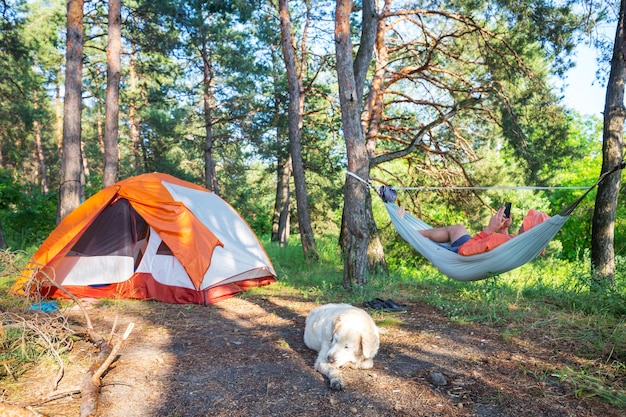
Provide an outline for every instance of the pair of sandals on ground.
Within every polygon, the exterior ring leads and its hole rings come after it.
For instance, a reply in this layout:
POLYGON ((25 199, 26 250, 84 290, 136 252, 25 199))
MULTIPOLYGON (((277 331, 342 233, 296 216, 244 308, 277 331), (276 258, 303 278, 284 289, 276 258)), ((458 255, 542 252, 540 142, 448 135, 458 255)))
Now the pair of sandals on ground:
POLYGON ((390 312, 403 312, 407 311, 407 305, 402 304, 398 304, 391 299, 383 300, 379 298, 374 299, 369 301, 364 302, 364 306, 370 308, 381 311, 390 312))

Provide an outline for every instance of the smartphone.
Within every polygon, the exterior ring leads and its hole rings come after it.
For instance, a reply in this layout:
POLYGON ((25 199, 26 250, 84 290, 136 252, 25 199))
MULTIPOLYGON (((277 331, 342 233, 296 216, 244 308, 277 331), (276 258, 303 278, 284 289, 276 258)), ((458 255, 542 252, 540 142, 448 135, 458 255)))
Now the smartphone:
POLYGON ((505 205, 505 209, 504 214, 506 218, 510 218, 511 208, 511 202, 506 202, 505 205))

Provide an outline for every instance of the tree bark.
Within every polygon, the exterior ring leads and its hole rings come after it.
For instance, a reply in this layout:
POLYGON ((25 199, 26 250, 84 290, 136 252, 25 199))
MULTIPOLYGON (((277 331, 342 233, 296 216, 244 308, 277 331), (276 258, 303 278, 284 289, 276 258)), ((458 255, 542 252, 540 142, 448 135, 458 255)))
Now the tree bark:
POLYGON ((371 198, 366 184, 369 180, 369 160, 361 124, 361 101, 366 71, 372 56, 375 36, 371 36, 372 20, 376 29, 376 15, 373 1, 367 0, 363 2, 363 30, 360 49, 354 62, 352 56, 352 43, 350 37, 350 14, 354 3, 349 0, 337 0, 335 16, 335 34, 337 69, 343 134, 345 139, 348 164, 348 171, 359 177, 363 182, 351 176, 347 176, 344 191, 344 202, 342 232, 342 241, 344 253, 344 277, 343 282, 345 289, 365 285, 368 281, 368 250, 370 239, 370 224, 367 208, 371 206, 371 198))
MULTIPOLYGON (((364 112, 361 117, 362 121, 362 128, 364 133, 366 150, 369 158, 370 170, 372 166, 372 159, 375 155, 376 139, 379 133, 380 122, 382 118, 384 105, 382 90, 384 86, 384 79, 388 63, 388 52, 385 40, 387 25, 385 19, 374 15, 368 10, 369 15, 363 18, 369 22, 364 26, 363 34, 369 42, 373 42, 376 52, 376 62, 374 75, 370 87, 364 112)), ((373 273, 389 273, 379 232, 374 219, 371 201, 366 208, 366 214, 370 232, 370 238, 368 250, 368 272, 373 273)), ((391 10, 392 0, 385 0, 381 14, 384 15, 391 10)), ((358 65, 369 67, 369 61, 364 57, 364 61, 358 65)))
POLYGON ((130 136, 133 147, 132 151, 134 156, 134 169, 135 175, 139 175, 142 171, 141 166, 140 137, 140 126, 137 113, 137 106, 139 95, 137 91, 137 76, 135 68, 135 47, 134 43, 131 47, 129 70, 129 84, 130 88, 129 113, 130 136))
MULTIPOLYGON (((40 181, 41 189, 42 193, 47 194, 49 190, 48 188, 47 169, 42 143, 41 136, 41 126, 38 119, 33 120, 33 128, 35 139, 37 157, 39 168, 40 181)), ((33 105, 35 110, 39 109, 38 97, 36 93, 34 95, 34 101, 33 105)))
POLYGON ((214 104, 214 93, 213 91, 214 73, 210 47, 207 40, 205 39, 202 46, 203 66, 203 83, 204 91, 203 96, 204 110, 205 132, 206 137, 204 150, 205 162, 205 168, 206 188, 214 192, 219 195, 219 189, 216 172, 216 166, 213 151, 214 144, 213 129, 213 116, 212 112, 214 104))
POLYGON ((7 245, 5 237, 3 231, 2 224, 0 221, 0 250, 5 250, 7 249, 7 245))
MULTIPOLYGON (((288 0, 279 0, 279 9, 281 33, 281 43, 287 74, 289 94, 288 117, 289 146, 293 169, 299 229, 304 256, 307 262, 318 261, 319 257, 317 251, 310 219, 310 215, 307 197, 306 183, 302 158, 301 145, 302 124, 304 109, 304 97, 302 81, 302 77, 305 70, 302 64, 298 73, 293 42, 288 0)), ((304 47, 305 43, 303 40, 301 54, 305 55, 304 47)))
POLYGON ((80 204, 82 162, 81 143, 82 85, 83 47, 83 0, 67 0, 67 9, 66 70, 62 155, 61 178, 57 221, 61 220, 80 204))
POLYGON ((292 168, 291 165, 291 157, 288 155, 279 157, 277 164, 277 180, 273 227, 272 228, 272 242, 278 242, 280 247, 286 247, 290 233, 290 181, 292 168))
MULTIPOLYGON (((626 80, 626 47, 625 14, 626 0, 621 0, 610 73, 607 89, 604 111, 603 144, 603 154, 602 173, 606 172, 622 161, 624 148, 623 133, 626 116, 626 110, 624 106, 624 84, 626 80)), ((614 239, 614 227, 621 176, 616 174, 609 176, 599 184, 592 223, 591 260, 592 275, 597 282, 601 284, 605 283, 612 284, 615 274, 614 239)))
POLYGON ((119 89, 121 74, 121 0, 109 0, 107 60, 106 112, 105 117, 104 158, 103 187, 107 187, 117 182, 119 174, 119 151, 118 147, 119 125, 119 89))
POLYGON ((56 138, 57 148, 60 158, 62 155, 63 129, 64 124, 63 121, 63 101, 61 95, 61 81, 62 77, 60 69, 58 70, 56 79, 55 88, 55 122, 56 130, 55 134, 56 138))
POLYGON ((286 247, 290 234, 290 220, 291 194, 290 183, 292 172, 292 168, 291 157, 285 143, 288 145, 288 129, 282 122, 281 111, 284 101, 278 91, 280 87, 275 84, 275 95, 274 102, 276 118, 276 129, 278 150, 277 155, 277 177, 275 203, 274 209, 271 242, 278 242, 280 247, 286 247))

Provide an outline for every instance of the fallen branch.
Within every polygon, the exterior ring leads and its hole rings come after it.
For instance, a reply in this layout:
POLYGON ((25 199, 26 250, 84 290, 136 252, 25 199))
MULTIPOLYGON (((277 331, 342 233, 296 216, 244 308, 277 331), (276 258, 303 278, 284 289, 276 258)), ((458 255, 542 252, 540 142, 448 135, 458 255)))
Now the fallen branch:
POLYGON ((130 322, 122 338, 111 348, 109 344, 105 343, 102 348, 97 360, 90 368, 84 378, 81 388, 81 394, 80 417, 86 417, 95 416, 97 411, 97 402, 102 376, 109 367, 116 357, 119 350, 124 342, 128 337, 134 327, 134 323, 130 322))
POLYGON ((78 388, 73 389, 61 392, 52 393, 45 398, 34 401, 28 404, 31 407, 38 406, 63 398, 74 395, 81 394, 81 390, 78 388))
POLYGON ((134 327, 134 323, 132 321, 127 327, 126 331, 122 337, 111 350, 106 359, 94 374, 92 378, 100 380, 101 377, 111 364, 115 358, 124 341, 128 338, 134 327))
POLYGON ((45 277, 48 282, 49 282, 55 287, 70 297, 78 306, 83 314, 88 332, 89 333, 94 331, 90 318, 84 306, 81 301, 77 297, 55 281, 55 279, 51 277, 45 272, 40 268, 33 272, 33 276, 37 276, 40 274, 45 277))
MULTIPOLYGON (((96 416, 98 396, 101 385, 101 380, 104 374, 114 361, 124 341, 128 338, 134 327, 134 323, 130 323, 122 337, 115 345, 111 346, 112 339, 116 330, 118 318, 116 317, 107 341, 94 329, 90 318, 82 302, 77 297, 55 281, 49 274, 38 268, 33 272, 30 285, 38 285, 39 281, 32 279, 36 277, 43 277, 52 285, 64 293, 78 305, 84 317, 86 325, 86 335, 94 344, 99 351, 98 357, 85 375, 80 389, 55 395, 51 395, 43 403, 77 393, 81 393, 80 417, 89 417, 96 416)), ((31 328, 36 332, 52 347, 49 338, 36 328, 31 328)), ((52 349, 55 357, 63 370, 62 363, 57 351, 52 349)), ((62 370, 55 382, 55 390, 63 374, 62 370)), ((0 409, 0 416, 14 416, 4 413, 0 409)), ((21 416, 15 413, 16 417, 21 416)), ((30 327, 27 322, 26 327, 30 327)), ((28 414, 32 416, 37 414, 28 414)))

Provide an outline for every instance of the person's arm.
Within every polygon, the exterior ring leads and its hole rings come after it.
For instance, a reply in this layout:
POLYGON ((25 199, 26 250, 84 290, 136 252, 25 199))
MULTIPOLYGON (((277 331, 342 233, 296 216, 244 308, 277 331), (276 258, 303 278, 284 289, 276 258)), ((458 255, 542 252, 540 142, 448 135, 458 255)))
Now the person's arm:
POLYGON ((501 207, 491 219, 486 227, 479 233, 473 237, 464 244, 459 247, 458 253, 464 256, 468 256, 489 251, 507 241, 512 237, 507 232, 508 227, 511 223, 511 219, 504 216, 504 207, 501 207))

